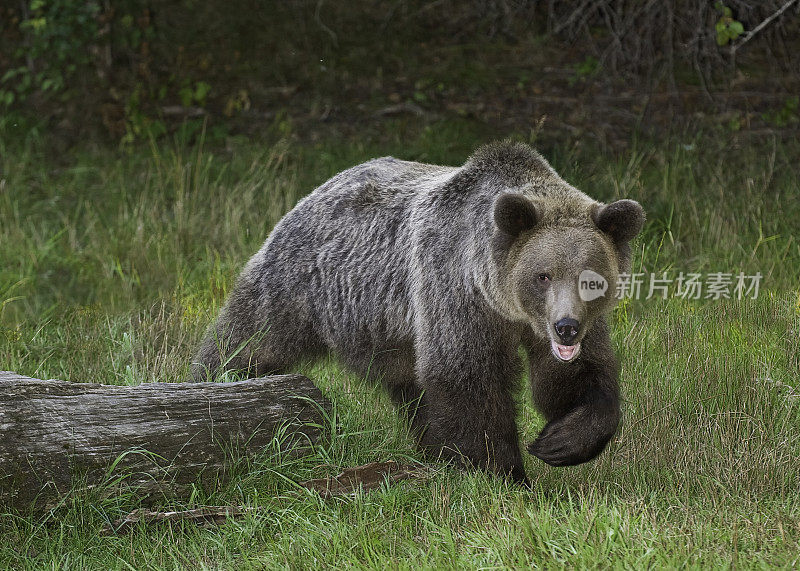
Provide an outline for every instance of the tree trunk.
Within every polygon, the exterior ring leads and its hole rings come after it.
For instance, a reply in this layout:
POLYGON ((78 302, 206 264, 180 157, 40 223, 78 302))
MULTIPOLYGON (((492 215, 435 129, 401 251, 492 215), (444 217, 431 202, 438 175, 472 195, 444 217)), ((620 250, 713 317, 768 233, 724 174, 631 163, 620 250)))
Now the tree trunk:
POLYGON ((324 412, 330 410, 330 403, 306 376, 280 375, 227 383, 149 383, 136 386, 119 386, 37 379, 0 371, 0 505, 22 508, 61 496, 78 486, 106 485, 117 480, 148 495, 157 492, 175 493, 184 485, 195 482, 212 485, 226 477, 234 458, 256 454, 273 445, 286 451, 316 440, 321 434, 324 412))

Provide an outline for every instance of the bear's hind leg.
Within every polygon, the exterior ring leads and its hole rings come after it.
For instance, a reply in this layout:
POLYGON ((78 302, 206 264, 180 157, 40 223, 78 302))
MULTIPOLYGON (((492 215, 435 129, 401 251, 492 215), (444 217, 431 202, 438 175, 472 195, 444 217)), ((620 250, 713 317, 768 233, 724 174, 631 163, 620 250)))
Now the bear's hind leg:
POLYGON ((195 381, 206 380, 226 371, 239 371, 251 377, 284 372, 302 358, 316 358, 326 350, 310 321, 291 301, 276 299, 259 299, 251 294, 254 288, 239 283, 230 297, 211 330, 202 343, 192 366, 192 375, 195 381))
POLYGON ((316 358, 324 352, 324 346, 316 342, 313 335, 299 335, 296 327, 288 329, 282 328, 257 330, 248 337, 239 332, 216 328, 204 340, 192 365, 192 375, 195 381, 204 381, 226 371, 235 371, 244 374, 249 378, 286 372, 299 361, 305 358, 316 358))
POLYGON ((411 431, 418 439, 422 437, 427 421, 427 416, 423 392, 418 386, 415 379, 414 352, 413 346, 409 343, 400 342, 388 349, 375 350, 366 344, 357 348, 351 347, 339 353, 352 356, 347 361, 348 366, 362 376, 383 385, 400 413, 408 422, 411 431))
POLYGON ((407 420, 411 431, 417 439, 422 440, 427 424, 427 411, 424 399, 424 393, 412 382, 409 383, 388 385, 387 389, 394 404, 407 420))

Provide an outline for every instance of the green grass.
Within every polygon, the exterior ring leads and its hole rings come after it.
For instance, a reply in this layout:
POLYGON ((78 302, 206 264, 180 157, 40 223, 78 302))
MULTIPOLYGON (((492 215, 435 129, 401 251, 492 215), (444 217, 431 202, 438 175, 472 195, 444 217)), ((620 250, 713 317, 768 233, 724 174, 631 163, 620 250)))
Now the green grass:
MULTIPOLYGON (((613 158, 588 148, 566 145, 545 150, 563 176, 597 198, 633 197, 644 205, 650 219, 635 248, 634 269, 643 272, 761 272, 764 276, 758 300, 644 300, 624 302, 613 314, 614 338, 623 365, 624 425, 605 454, 591 464, 558 470, 526 457, 533 490, 520 489, 481 473, 463 473, 441 466, 428 481, 402 484, 350 499, 325 500, 297 491, 296 482, 375 460, 420 458, 384 394, 329 361, 302 367, 335 402, 337 422, 331 439, 306 456, 292 459, 271 454, 238 467, 231 483, 165 503, 173 508, 226 503, 264 508, 259 512, 208 530, 185 524, 139 525, 129 535, 100 535, 103 525, 140 505, 137 497, 77 491, 47 514, 0 514, 0 568, 313 568, 330 567, 451 568, 556 566, 603 567, 683 566, 774 567, 800 564, 800 246, 797 241, 800 176, 797 143, 730 148, 711 134, 680 142, 638 143, 628 152, 613 158)), ((37 377, 124 384, 184 379, 196 342, 221 305, 241 265, 257 249, 275 222, 304 194, 337 171, 373 156, 384 155, 456 164, 487 135, 468 123, 442 122, 424 130, 397 125, 397 137, 386 141, 295 143, 231 139, 226 147, 161 143, 127 153, 88 148, 53 157, 37 138, 0 143, 0 367, 37 377)), ((526 441, 534 438, 542 423, 521 391, 521 430, 526 441)))

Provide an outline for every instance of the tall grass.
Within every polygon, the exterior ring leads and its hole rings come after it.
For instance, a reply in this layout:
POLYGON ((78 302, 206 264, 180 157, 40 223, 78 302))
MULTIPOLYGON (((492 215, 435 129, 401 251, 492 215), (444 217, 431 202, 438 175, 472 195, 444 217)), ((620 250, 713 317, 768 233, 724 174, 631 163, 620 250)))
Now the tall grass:
MULTIPOLYGON (((0 515, 0 567, 151 568, 374 567, 413 568, 572 566, 707 566, 756 567, 797 565, 800 551, 800 247, 797 241, 799 171, 796 144, 769 144, 737 149, 718 146, 710 136, 675 144, 639 142, 628 154, 614 158, 569 146, 545 150, 563 176, 597 198, 633 197, 646 207, 650 221, 636 246, 634 270, 645 272, 760 271, 764 276, 759 299, 702 300, 656 299, 623 302, 612 316, 615 343, 623 365, 624 423, 608 450, 595 463, 558 470, 527 457, 530 491, 480 473, 460 473, 440 466, 429 481, 404 484, 348 499, 325 500, 297 490, 295 482, 377 459, 421 459, 382 391, 347 373, 332 359, 302 367, 336 404, 331 439, 300 459, 268 454, 239 468, 231 482, 169 503, 174 507, 231 502, 264 509, 210 530, 182 524, 137 526, 128 536, 100 535, 102 525, 140 504, 135 496, 79 492, 47 514, 0 515)), ((405 146, 324 141, 315 145, 233 142, 228 149, 162 143, 127 154, 93 150, 53 158, 36 146, 4 143, 0 195, 0 366, 33 376, 127 384, 184 379, 195 343, 220 306, 238 271, 282 214, 315 185, 348 165, 381 153, 457 164, 478 141, 476 133, 450 148, 428 131, 405 146)), ((526 441, 534 438, 542 424, 521 389, 520 428, 526 441)))
POLYGON ((25 325, 59 324, 53 331, 65 332, 54 339, 34 329, 24 355, 17 352, 4 358, 7 367, 17 368, 40 360, 33 374, 71 377, 78 370, 108 383, 121 374, 131 377, 131 366, 143 374, 136 379, 163 380, 180 376, 185 362, 185 350, 196 341, 196 328, 212 318, 242 260, 256 249, 271 227, 298 200, 295 169, 288 161, 286 144, 277 144, 264 149, 255 147, 223 157, 204 152, 202 145, 192 148, 153 145, 149 153, 117 156, 106 152, 74 157, 74 163, 59 167, 39 168, 42 156, 29 152, 19 161, 7 161, 3 181, 6 192, 0 194, 0 244, 0 302, 2 306, 0 320, 8 337, 17 338, 25 325), (107 360, 96 360, 101 353, 107 360))

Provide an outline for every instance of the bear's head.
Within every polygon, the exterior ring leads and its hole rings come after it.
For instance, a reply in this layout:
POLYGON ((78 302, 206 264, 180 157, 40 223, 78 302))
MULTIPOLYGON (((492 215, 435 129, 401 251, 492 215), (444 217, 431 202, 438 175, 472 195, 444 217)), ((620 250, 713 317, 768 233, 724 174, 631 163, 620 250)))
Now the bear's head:
POLYGON ((579 356, 582 340, 597 318, 611 309, 615 303, 619 273, 630 271, 630 242, 641 230, 645 217, 642 207, 634 200, 620 200, 606 205, 593 201, 580 192, 566 192, 554 200, 553 196, 540 197, 514 192, 500 194, 494 204, 495 250, 503 252, 504 296, 513 307, 517 317, 530 324, 535 334, 544 341, 549 341, 554 358, 568 363, 579 356))

